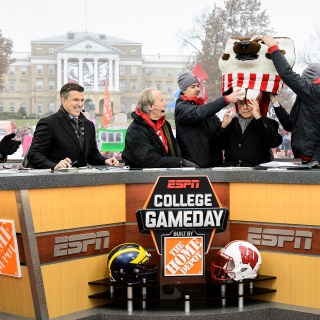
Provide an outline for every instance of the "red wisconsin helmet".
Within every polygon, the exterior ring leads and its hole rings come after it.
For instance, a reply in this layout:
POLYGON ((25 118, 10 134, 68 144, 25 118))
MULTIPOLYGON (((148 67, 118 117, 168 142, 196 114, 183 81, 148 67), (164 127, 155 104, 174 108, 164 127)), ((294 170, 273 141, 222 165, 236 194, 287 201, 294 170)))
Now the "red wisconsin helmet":
POLYGON ((262 262, 261 254, 257 248, 249 242, 241 240, 235 240, 228 244, 218 252, 218 255, 221 256, 221 264, 217 265, 212 262, 211 267, 211 275, 214 280, 224 281, 233 280, 240 281, 246 279, 252 279, 256 278, 260 266, 262 262))

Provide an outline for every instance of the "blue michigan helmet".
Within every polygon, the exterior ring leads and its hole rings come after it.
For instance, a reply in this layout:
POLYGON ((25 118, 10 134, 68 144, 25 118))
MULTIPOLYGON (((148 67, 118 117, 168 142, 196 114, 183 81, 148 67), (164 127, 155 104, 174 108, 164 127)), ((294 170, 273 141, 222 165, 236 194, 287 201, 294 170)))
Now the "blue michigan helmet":
POLYGON ((122 282, 130 284, 135 284, 141 282, 144 278, 147 280, 156 280, 157 266, 155 265, 148 265, 147 263, 151 260, 151 256, 143 247, 138 244, 134 243, 124 243, 117 246, 111 250, 108 256, 107 262, 107 266, 109 271, 110 280, 116 282, 122 282))

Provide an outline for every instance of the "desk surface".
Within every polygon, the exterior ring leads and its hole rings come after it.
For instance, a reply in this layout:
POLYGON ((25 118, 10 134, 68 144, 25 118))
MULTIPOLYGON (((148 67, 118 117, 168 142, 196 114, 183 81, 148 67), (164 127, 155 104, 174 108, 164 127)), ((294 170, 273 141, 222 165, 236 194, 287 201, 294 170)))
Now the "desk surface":
POLYGON ((11 171, 0 170, 0 190, 15 190, 32 189, 55 188, 93 185, 122 184, 145 183, 154 183, 159 176, 207 176, 211 182, 242 183, 291 184, 319 184, 320 180, 320 170, 263 170, 227 168, 224 169, 220 168, 218 170, 210 168, 206 169, 155 169, 131 170, 120 168, 111 168, 99 167, 101 168, 86 169, 75 172, 59 172, 51 173, 49 169, 39 170, 19 170, 11 171))

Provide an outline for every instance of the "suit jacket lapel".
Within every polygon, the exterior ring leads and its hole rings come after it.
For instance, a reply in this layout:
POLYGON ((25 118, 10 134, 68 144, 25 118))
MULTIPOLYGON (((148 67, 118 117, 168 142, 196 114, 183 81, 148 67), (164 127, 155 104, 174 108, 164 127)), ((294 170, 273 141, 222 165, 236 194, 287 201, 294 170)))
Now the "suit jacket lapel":
POLYGON ((67 135, 69 135, 71 139, 72 139, 79 150, 81 151, 80 143, 76 135, 75 130, 71 122, 71 119, 69 120, 67 115, 60 109, 57 113, 57 115, 59 119, 59 123, 61 127, 67 135))

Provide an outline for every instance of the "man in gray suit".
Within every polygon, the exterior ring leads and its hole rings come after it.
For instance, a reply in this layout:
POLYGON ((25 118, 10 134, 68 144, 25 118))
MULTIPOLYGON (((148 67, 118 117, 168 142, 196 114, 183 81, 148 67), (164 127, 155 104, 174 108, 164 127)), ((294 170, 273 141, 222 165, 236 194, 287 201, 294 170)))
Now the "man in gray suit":
POLYGON ((79 167, 88 165, 103 165, 118 166, 119 162, 114 158, 106 158, 98 151, 96 140, 96 134, 94 124, 85 117, 81 112, 84 104, 84 88, 78 84, 72 83, 68 83, 63 86, 60 91, 61 105, 59 110, 54 114, 39 120, 36 127, 31 145, 27 155, 27 159, 31 167, 41 169, 49 168, 55 170, 62 168, 79 167))

